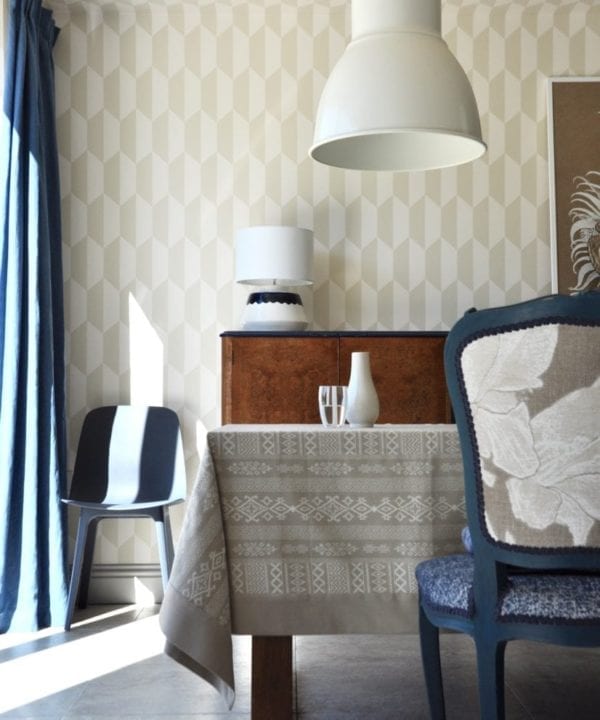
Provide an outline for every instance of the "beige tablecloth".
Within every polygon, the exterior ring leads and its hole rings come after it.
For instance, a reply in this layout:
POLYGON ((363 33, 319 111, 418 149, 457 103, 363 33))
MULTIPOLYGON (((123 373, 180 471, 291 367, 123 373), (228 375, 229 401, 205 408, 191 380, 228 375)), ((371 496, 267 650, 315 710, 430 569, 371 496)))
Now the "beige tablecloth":
POLYGON ((369 429, 328 429, 312 425, 229 425, 210 432, 195 487, 189 499, 171 577, 159 616, 167 641, 166 651, 215 685, 230 705, 233 701, 231 634, 275 635, 415 632, 417 627, 417 596, 414 568, 422 559, 460 550, 460 530, 466 525, 460 449, 455 425, 384 425, 369 429))

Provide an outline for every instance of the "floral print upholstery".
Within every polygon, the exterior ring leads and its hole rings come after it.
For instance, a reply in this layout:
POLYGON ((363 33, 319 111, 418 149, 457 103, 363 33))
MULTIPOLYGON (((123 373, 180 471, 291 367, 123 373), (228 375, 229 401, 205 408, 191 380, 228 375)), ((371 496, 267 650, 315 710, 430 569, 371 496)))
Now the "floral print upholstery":
POLYGON ((510 545, 545 547, 600 546, 600 328, 581 325, 544 324, 476 338, 467 344, 462 354, 462 373, 478 449, 485 528, 491 539, 510 545))

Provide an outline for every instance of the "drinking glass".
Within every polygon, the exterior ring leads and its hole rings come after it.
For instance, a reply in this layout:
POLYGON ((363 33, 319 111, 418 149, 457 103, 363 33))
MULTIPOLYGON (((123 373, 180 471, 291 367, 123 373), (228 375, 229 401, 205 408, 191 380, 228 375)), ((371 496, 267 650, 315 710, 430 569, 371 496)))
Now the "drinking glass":
POLYGON ((344 424, 345 420, 347 401, 347 386, 329 385, 319 386, 318 394, 319 408, 322 425, 326 427, 340 427, 344 424))

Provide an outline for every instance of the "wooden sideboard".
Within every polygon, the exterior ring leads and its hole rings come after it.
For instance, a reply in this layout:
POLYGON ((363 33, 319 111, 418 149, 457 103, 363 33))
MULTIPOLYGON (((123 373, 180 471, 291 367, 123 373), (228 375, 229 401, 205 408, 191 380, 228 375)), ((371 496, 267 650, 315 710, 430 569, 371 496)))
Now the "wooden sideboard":
POLYGON ((326 384, 348 384, 352 351, 366 351, 370 353, 372 374, 380 402, 379 423, 443 423, 452 421, 452 413, 446 387, 443 363, 443 352, 446 332, 309 332, 299 333, 224 332, 222 336, 222 423, 320 423, 316 388, 326 384))

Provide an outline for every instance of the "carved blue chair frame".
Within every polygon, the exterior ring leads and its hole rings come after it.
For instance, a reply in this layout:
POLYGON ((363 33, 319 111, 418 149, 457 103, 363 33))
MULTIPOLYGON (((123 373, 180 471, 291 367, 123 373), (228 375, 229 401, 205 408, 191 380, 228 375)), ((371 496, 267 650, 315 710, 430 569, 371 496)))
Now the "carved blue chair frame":
POLYGON ((445 349, 446 375, 460 439, 464 467, 468 553, 425 560, 415 569, 419 591, 421 652, 432 720, 446 718, 439 646, 439 627, 471 634, 476 648, 481 719, 500 720, 505 716, 504 685, 504 652, 508 640, 525 639, 567 646, 600 646, 600 291, 572 296, 549 296, 501 308, 469 312, 450 330, 445 349), (552 432, 565 428, 566 453, 560 444, 552 445, 552 432), (571 505, 569 498, 579 500, 588 497, 592 501, 571 505), (543 453, 553 455, 547 463, 543 453))

